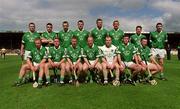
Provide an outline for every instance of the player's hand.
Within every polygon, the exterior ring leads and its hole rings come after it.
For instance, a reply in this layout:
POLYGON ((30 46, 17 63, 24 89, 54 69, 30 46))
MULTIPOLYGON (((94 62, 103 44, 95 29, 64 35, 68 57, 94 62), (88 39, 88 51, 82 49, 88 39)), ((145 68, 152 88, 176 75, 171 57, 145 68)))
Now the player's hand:
POLYGON ((114 69, 114 65, 112 63, 110 66, 110 69, 114 69))
POLYGON ((94 68, 94 65, 89 65, 89 68, 92 69, 94 68))

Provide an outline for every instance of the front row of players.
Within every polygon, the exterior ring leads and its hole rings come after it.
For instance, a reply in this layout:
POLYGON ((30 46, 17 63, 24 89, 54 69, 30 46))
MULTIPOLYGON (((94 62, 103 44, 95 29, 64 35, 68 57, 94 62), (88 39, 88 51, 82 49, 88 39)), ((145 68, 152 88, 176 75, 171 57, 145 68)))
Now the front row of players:
MULTIPOLYGON (((25 74, 30 72, 30 71, 38 73, 38 87, 42 87, 44 79, 46 81, 45 85, 51 85, 49 69, 54 69, 54 72, 56 72, 58 68, 60 77, 57 83, 61 85, 64 84, 64 79, 67 74, 69 83, 75 83, 78 87, 79 81, 83 80, 86 82, 90 81, 91 82, 96 81, 97 83, 108 84, 111 80, 114 86, 119 86, 123 82, 127 82, 135 85, 137 81, 148 81, 150 84, 155 85, 157 84, 152 75, 162 71, 162 67, 158 64, 151 54, 150 49, 147 45, 147 39, 142 37, 141 42, 141 46, 135 48, 133 44, 129 42, 129 37, 124 35, 122 44, 116 47, 117 46, 112 45, 112 39, 108 35, 105 39, 105 45, 99 47, 94 44, 93 37, 89 36, 87 39, 87 47, 81 48, 77 45, 77 41, 76 37, 72 37, 71 41, 71 45, 67 48, 61 48, 59 38, 54 38, 54 46, 50 47, 48 53, 46 49, 41 44, 41 39, 37 38, 35 41, 36 48, 31 51, 28 57, 26 64, 23 64, 20 70, 19 78, 15 85, 18 86, 24 83, 24 79, 25 74)), ((54 77, 55 78, 58 76, 54 77)))

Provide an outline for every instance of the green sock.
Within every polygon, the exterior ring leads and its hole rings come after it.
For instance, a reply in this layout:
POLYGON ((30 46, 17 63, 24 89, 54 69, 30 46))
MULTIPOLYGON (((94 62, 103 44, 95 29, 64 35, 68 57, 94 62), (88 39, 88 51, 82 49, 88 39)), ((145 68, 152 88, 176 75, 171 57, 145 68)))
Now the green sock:
POLYGON ((50 83, 50 76, 46 76, 46 81, 50 83))
POLYGON ((164 77, 164 73, 162 71, 160 74, 161 79, 162 78, 164 77))
POLYGON ((38 83, 42 84, 42 78, 40 77, 39 76, 38 83))
POLYGON ((62 75, 60 78, 60 81, 64 81, 64 77, 62 75))
POLYGON ((21 77, 19 77, 17 82, 20 83, 22 82, 23 78, 21 77))

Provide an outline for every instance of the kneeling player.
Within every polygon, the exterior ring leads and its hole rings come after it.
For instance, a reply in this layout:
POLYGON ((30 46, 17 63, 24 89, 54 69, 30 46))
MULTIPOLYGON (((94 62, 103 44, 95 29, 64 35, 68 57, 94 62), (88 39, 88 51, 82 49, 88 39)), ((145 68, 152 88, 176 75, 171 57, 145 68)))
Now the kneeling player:
POLYGON ((64 60, 66 59, 63 58, 64 54, 64 50, 60 45, 59 38, 55 38, 54 41, 54 46, 49 48, 48 61, 49 62, 45 64, 45 73, 47 81, 46 84, 48 85, 50 83, 49 68, 54 69, 61 69, 60 72, 60 84, 63 84, 64 82, 65 66, 64 60))
POLYGON ((80 74, 82 71, 81 55, 81 49, 77 44, 77 39, 76 37, 72 37, 71 41, 71 45, 67 48, 67 60, 68 62, 66 64, 66 71, 69 72, 73 72, 74 78, 75 76, 75 81, 77 86, 79 85, 78 78, 80 74))
POLYGON ((149 74, 148 74, 150 78, 148 79, 150 79, 150 83, 153 85, 157 84, 158 83, 154 80, 152 80, 154 79, 150 76, 153 75, 161 71, 161 66, 157 63, 153 57, 150 49, 147 45, 147 40, 146 38, 142 38, 141 41, 141 47, 138 48, 140 55, 141 60, 140 61, 140 65, 143 66, 144 70, 148 69, 147 70, 149 74))
POLYGON ((29 55, 28 54, 27 63, 22 65, 20 70, 19 77, 18 82, 17 80, 16 86, 18 86, 22 84, 22 79, 24 75, 25 75, 28 70, 31 70, 33 73, 39 71, 39 75, 38 84, 40 86, 42 85, 42 81, 44 65, 47 57, 46 56, 46 50, 45 48, 41 46, 41 41, 38 37, 36 40, 35 38, 35 42, 36 48, 32 49, 29 55))
POLYGON ((113 76, 112 71, 115 70, 116 80, 115 78, 115 83, 117 83, 117 85, 120 85, 119 78, 120 73, 119 70, 119 66, 117 62, 116 50, 117 48, 113 45, 112 44, 112 38, 110 36, 106 36, 105 41, 105 45, 101 47, 100 46, 100 50, 102 50, 103 57, 102 60, 103 73, 104 79, 104 84, 108 84, 108 73, 110 72, 112 78, 113 76))
MULTIPOLYGON (((85 55, 84 59, 85 63, 83 65, 83 72, 86 73, 88 72, 87 77, 90 76, 90 81, 90 82, 94 82, 92 80, 92 76, 88 70, 95 70, 93 71, 97 70, 97 72, 95 73, 100 73, 98 72, 102 71, 102 67, 100 63, 98 62, 99 60, 99 56, 100 56, 98 47, 95 45, 94 44, 94 40, 92 36, 89 36, 87 39, 87 44, 89 44, 85 47, 83 51, 85 52, 83 54, 85 55)), ((86 78, 86 82, 87 81, 89 78, 86 78)), ((99 74, 95 74, 98 75, 99 75, 99 74)))

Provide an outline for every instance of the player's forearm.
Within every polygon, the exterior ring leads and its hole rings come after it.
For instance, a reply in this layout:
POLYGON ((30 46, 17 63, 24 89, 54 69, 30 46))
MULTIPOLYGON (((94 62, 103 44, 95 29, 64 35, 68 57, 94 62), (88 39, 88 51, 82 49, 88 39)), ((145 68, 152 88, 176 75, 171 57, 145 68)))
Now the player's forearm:
POLYGON ((89 66, 90 66, 90 64, 87 59, 88 58, 84 58, 85 63, 89 66))
POLYGON ((68 58, 67 59, 68 63, 71 65, 73 65, 72 61, 68 58))
POLYGON ((21 46, 20 50, 21 54, 24 54, 24 45, 22 43, 21 46))
POLYGON ((95 66, 98 62, 99 58, 97 58, 94 63, 95 66))
POLYGON ((139 64, 137 54, 135 54, 134 57, 136 64, 139 64))
POLYGON ((40 64, 44 64, 46 61, 46 59, 42 59, 42 62, 41 60, 40 64))
POLYGON ((64 57, 60 62, 61 65, 65 60, 64 57))

